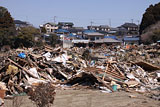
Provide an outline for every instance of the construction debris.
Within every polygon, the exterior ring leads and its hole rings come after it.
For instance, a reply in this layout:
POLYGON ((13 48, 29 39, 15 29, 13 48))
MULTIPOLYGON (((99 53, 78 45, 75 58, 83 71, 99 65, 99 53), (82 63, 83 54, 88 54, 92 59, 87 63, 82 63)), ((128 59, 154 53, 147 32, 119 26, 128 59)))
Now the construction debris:
POLYGON ((44 83, 40 83, 38 86, 30 88, 28 90, 29 99, 31 99, 35 103, 37 107, 51 107, 48 105, 53 104, 54 100, 55 93, 55 89, 53 85, 49 83, 45 84, 44 83))
POLYGON ((57 88, 63 89, 67 89, 71 88, 76 89, 86 88, 103 90, 101 92, 112 92, 116 91, 121 90, 132 92, 147 93, 152 93, 152 89, 153 90, 160 88, 160 82, 159 84, 160 77, 159 68, 160 62, 160 56, 159 58, 160 50, 160 46, 150 46, 148 47, 143 45, 139 46, 130 47, 129 49, 123 46, 106 46, 102 46, 97 48, 80 48, 76 47, 68 49, 64 49, 60 47, 54 48, 47 46, 36 48, 23 49, 11 50, 7 52, 0 56, 0 80, 3 84, 2 86, 0 83, 0 89, 3 89, 4 86, 7 95, 19 94, 25 92, 26 88, 36 86, 40 83, 51 83, 57 88))

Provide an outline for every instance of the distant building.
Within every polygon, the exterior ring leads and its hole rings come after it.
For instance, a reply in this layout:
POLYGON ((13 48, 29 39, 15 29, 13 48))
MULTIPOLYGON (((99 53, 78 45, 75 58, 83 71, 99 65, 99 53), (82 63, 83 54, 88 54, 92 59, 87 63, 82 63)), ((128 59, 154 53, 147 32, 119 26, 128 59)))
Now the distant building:
POLYGON ((126 23, 124 24, 119 27, 117 28, 119 28, 119 32, 121 32, 123 34, 128 33, 126 34, 131 35, 134 34, 132 35, 138 34, 138 30, 139 28, 137 27, 139 26, 134 23, 126 23))
POLYGON ((105 38, 103 39, 95 40, 94 43, 99 44, 105 44, 103 43, 108 44, 121 44, 123 42, 121 41, 110 38, 105 38))
POLYGON ((32 25, 27 22, 19 20, 14 20, 15 26, 16 26, 16 30, 19 30, 23 27, 27 27, 32 25))
POLYGON ((73 28, 69 28, 68 31, 73 34, 76 35, 83 35, 84 28, 82 27, 71 27, 73 28))
POLYGON ((59 22, 58 25, 59 29, 66 29, 73 28, 74 24, 71 22, 59 22))
POLYGON ((123 38, 123 42, 126 44, 139 44, 140 42, 140 37, 138 36, 124 36, 123 38))
POLYGON ((110 27, 106 25, 101 25, 99 26, 87 26, 88 30, 94 30, 98 32, 105 33, 110 31, 110 27))
POLYGON ((87 26, 87 29, 90 30, 95 30, 97 32, 101 33, 105 35, 115 35, 117 33, 118 29, 118 28, 109 27, 108 25, 102 25, 98 26, 87 26))
POLYGON ((87 39, 93 41, 99 39, 103 39, 104 38, 104 34, 97 32, 87 32, 89 33, 84 33, 84 35, 83 35, 85 39, 87 39))
POLYGON ((119 29, 117 28, 115 28, 111 27, 109 33, 108 31, 108 35, 116 35, 119 29))
POLYGON ((63 35, 68 36, 69 35, 69 31, 65 29, 58 29, 54 31, 56 32, 55 33, 59 36, 63 35))
POLYGON ((113 35, 109 36, 104 36, 104 38, 109 38, 113 39, 118 40, 117 36, 113 35))
POLYGON ((120 27, 116 27, 118 28, 117 35, 120 36, 127 35, 128 31, 127 29, 121 26, 120 27))
POLYGON ((54 31, 58 29, 58 25, 57 25, 54 23, 47 23, 43 25, 40 25, 40 27, 44 27, 46 29, 46 33, 49 34, 50 33, 54 33, 54 31))

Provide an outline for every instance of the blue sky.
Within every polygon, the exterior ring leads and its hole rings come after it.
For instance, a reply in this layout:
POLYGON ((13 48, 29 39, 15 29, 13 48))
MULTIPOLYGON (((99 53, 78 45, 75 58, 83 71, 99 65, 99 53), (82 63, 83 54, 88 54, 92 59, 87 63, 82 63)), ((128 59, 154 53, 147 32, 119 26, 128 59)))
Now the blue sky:
POLYGON ((18 19, 20 20, 27 21, 37 27, 41 24, 43 24, 47 22, 54 22, 54 16, 56 16, 56 22, 62 21, 66 21, 73 22, 76 26, 80 26, 85 27, 90 24, 91 21, 94 21, 93 25, 111 25, 112 27, 116 27, 126 22, 132 22, 133 18, 133 22, 137 24, 139 19, 139 21, 141 21, 143 13, 144 13, 146 9, 149 5, 154 4, 160 2, 159 0, 0 0, 0 6, 3 6, 7 8, 11 14, 14 19, 18 19))

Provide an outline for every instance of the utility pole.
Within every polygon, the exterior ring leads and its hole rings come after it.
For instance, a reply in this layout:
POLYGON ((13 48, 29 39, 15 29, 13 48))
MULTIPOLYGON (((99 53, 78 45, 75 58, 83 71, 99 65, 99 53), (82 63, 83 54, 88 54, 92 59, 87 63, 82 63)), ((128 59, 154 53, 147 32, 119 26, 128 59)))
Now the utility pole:
POLYGON ((139 26, 139 20, 137 20, 138 24, 139 26))
POLYGON ((54 16, 54 24, 56 24, 56 16, 54 16))
POLYGON ((91 23, 91 29, 92 31, 92 27, 94 22, 93 21, 89 22, 91 23))
POLYGON ((109 25, 111 28, 111 19, 109 19, 109 25))
POLYGON ((139 20, 137 20, 138 24, 138 37, 139 35, 139 31, 140 27, 139 20))
POLYGON ((133 19, 131 19, 132 24, 133 23, 133 19))

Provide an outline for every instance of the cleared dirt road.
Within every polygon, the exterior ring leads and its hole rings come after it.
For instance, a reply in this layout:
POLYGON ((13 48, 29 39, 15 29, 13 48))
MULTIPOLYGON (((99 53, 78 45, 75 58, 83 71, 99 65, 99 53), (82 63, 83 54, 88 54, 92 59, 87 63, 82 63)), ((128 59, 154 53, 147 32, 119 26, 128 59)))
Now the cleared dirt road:
MULTIPOLYGON (((99 91, 87 90, 57 90, 57 91, 53 107, 160 107, 160 101, 157 101, 146 97, 140 94, 134 93, 121 92, 107 93, 103 93, 99 91), (133 95, 137 97, 135 98, 131 98, 128 96, 133 95)), ((27 96, 22 96, 20 97, 19 98, 19 103, 20 107, 36 107, 28 98, 27 96)), ((13 101, 11 100, 5 100, 5 107, 13 107, 13 101)))

